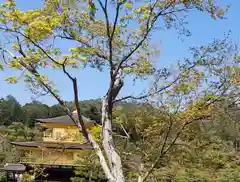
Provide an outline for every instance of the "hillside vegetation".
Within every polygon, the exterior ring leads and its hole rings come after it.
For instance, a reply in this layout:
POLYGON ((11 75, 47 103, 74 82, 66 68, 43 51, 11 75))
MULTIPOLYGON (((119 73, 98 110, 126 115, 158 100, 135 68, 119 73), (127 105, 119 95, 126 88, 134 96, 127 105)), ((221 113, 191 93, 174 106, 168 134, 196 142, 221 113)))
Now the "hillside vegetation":
MULTIPOLYGON (((157 162, 152 174, 147 181, 159 181, 165 182, 169 181, 180 182, 195 181, 238 182, 240 179, 240 142, 239 138, 240 120, 240 115, 239 108, 235 102, 229 102, 217 103, 212 110, 211 118, 205 119, 200 119, 186 127, 185 132, 180 135, 175 144, 170 143, 175 137, 179 129, 181 122, 176 115, 161 108, 154 107, 149 104, 143 104, 123 103, 118 105, 114 111, 114 122, 116 127, 115 138, 117 149, 122 156, 124 156, 123 161, 124 170, 128 181, 135 180, 141 163, 150 167, 157 159, 161 150, 161 144, 165 141, 162 135, 169 127, 168 123, 172 122, 171 130, 164 146, 174 145, 169 152, 161 153, 161 159, 157 162)), ((59 105, 48 106, 38 101, 34 101, 21 106, 13 96, 7 96, 6 98, 2 98, 0 104, 1 137, 0 160, 2 164, 9 162, 18 162, 18 154, 8 141, 28 141, 36 139, 38 137, 34 128, 35 118, 43 118, 60 116, 66 114, 59 105)), ((77 169, 76 176, 72 181, 80 181, 83 179, 77 176, 84 176, 93 180, 101 178, 104 176, 94 152, 86 155, 78 162, 83 164, 82 167, 77 169)), ((87 100, 80 103, 83 115, 90 118, 100 121, 100 104, 99 100, 87 100)), ((68 101, 68 105, 73 111, 73 104, 68 101)), ((182 114, 179 111, 178 115, 182 114)))

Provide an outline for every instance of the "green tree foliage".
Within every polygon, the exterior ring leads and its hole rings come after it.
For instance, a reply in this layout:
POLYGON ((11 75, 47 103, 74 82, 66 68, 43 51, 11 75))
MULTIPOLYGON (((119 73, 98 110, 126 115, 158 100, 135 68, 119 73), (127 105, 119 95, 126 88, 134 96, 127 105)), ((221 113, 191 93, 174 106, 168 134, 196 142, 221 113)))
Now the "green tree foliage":
MULTIPOLYGON (((236 117, 239 111, 239 107, 235 105, 230 107, 228 104, 223 107, 222 103, 217 103, 211 113, 211 119, 198 119, 187 126, 183 129, 177 140, 173 143, 180 126, 183 120, 179 123, 178 116, 182 111, 175 115, 173 113, 169 114, 162 106, 158 108, 146 105, 135 106, 132 110, 119 107, 115 110, 115 122, 123 125, 127 133, 121 132, 121 136, 116 134, 117 145, 122 157, 127 178, 127 182, 137 180, 139 170, 143 164, 145 169, 152 167, 152 164, 158 160, 152 172, 146 181, 156 181, 166 182, 171 181, 175 182, 190 181, 199 181, 203 182, 220 181, 239 181, 240 177, 238 171, 240 167, 239 162, 240 162, 239 153, 235 150, 233 141, 231 137, 227 138, 222 138, 222 131, 229 125, 233 125, 240 122, 240 116, 236 117), (229 120, 229 115, 226 113, 219 116, 218 105, 221 105, 221 109, 228 110, 230 109, 235 119, 229 120), (169 149, 169 152, 161 156, 163 144, 165 149, 169 149), (221 125, 226 121, 228 125, 221 125), (224 117, 224 119, 219 119, 219 117, 224 117), (235 107, 234 111, 230 108, 235 107)), ((232 135, 233 131, 227 132, 224 134, 232 135)), ((237 127, 234 131, 239 134, 237 127)))
MULTIPOLYGON (((3 166, 7 163, 11 163, 18 162, 19 158, 19 155, 15 148, 10 145, 10 141, 11 141, 14 139, 16 139, 15 131, 8 128, 11 128, 11 125, 8 126, 8 127, 1 125, 0 126, 0 165, 3 166)), ((6 174, 4 171, 0 171, 0 181, 4 182, 5 180, 6 182, 6 174)), ((24 136, 20 135, 22 136, 18 136, 17 138, 21 138, 24 136)))
MULTIPOLYGON (((212 119, 215 103, 228 99, 237 92, 236 63, 228 59, 237 54, 232 43, 225 40, 216 40, 211 44, 191 49, 192 57, 174 64, 174 69, 156 67, 152 59, 159 51, 152 47, 151 37, 158 26, 162 26, 167 29, 175 28, 181 33, 189 35, 184 26, 186 18, 180 15, 186 13, 193 9, 206 13, 214 19, 224 17, 225 9, 218 6, 216 2, 211 0, 185 0, 143 1, 138 2, 132 1, 65 1, 45 0, 45 6, 38 9, 23 11, 18 9, 14 0, 9 0, 2 5, 0 12, 0 28, 4 34, 10 35, 14 38, 10 41, 12 48, 8 49, 1 47, 6 59, 3 66, 22 71, 27 85, 34 94, 51 94, 59 103, 77 125, 84 136, 93 147, 100 160, 101 166, 108 180, 122 182, 129 177, 135 179, 138 175, 138 181, 143 182, 147 180, 155 181, 176 179, 173 170, 164 174, 168 175, 163 179, 164 166, 167 171, 176 164, 179 168, 188 164, 187 160, 193 148, 202 146, 205 141, 212 141, 211 137, 207 139, 199 123, 203 120, 212 119), (102 142, 96 142, 84 125, 81 115, 84 111, 84 105, 79 106, 77 79, 74 75, 70 74, 70 69, 83 68, 87 66, 101 70, 107 70, 110 79, 105 81, 109 87, 102 99, 102 142), (78 120, 74 119, 68 104, 61 99, 59 92, 50 78, 41 73, 46 67, 52 70, 61 69, 71 82, 73 87, 74 102, 78 115, 78 120), (119 94, 129 74, 133 78, 149 78, 154 80, 152 87, 147 89, 148 93, 138 97, 131 95, 119 99, 119 94), (151 98, 155 103, 147 102, 130 115, 125 116, 118 112, 115 117, 113 112, 117 102, 132 99, 137 99, 151 98), (123 146, 120 139, 112 140, 120 134, 113 131, 113 120, 120 126, 121 134, 125 133, 127 140, 123 146), (63 41, 72 41, 73 45, 68 51, 62 50, 55 44, 56 40, 63 41), (123 170, 122 165, 126 161, 137 160, 140 165, 128 171, 129 167, 123 170), (191 146, 190 150, 185 144, 191 146)), ((220 152, 210 148, 210 157, 215 154, 220 158, 209 164, 214 168, 222 167, 222 153, 226 153, 224 149, 220 152)), ((98 117, 100 111, 96 108, 90 107, 91 118, 98 117)), ((17 83, 16 75, 5 79, 10 83, 17 83)), ((191 171, 187 170, 185 176, 191 180, 191 171)), ((207 166, 199 166, 196 171, 207 166)))
MULTIPOLYGON (((194 49, 194 58, 196 55, 199 64, 201 60, 205 62, 207 58, 210 62, 211 70, 205 69, 203 74, 202 70, 196 67, 181 78, 179 82, 170 89, 155 98, 154 103, 145 104, 131 110, 127 110, 120 107, 115 110, 115 122, 122 124, 125 129, 124 140, 119 140, 118 150, 123 152, 121 154, 124 166, 130 181, 137 180, 139 171, 144 174, 143 181, 192 181, 196 180, 205 181, 225 181, 230 179, 234 181, 240 180, 238 175, 239 165, 239 159, 235 144, 239 143, 239 107, 236 103, 239 98, 239 84, 231 84, 231 75, 225 65, 219 62, 215 68, 211 61, 216 61, 216 56, 211 60, 209 55, 213 53, 216 55, 218 51, 224 52, 226 44, 221 41, 200 49, 194 49), (209 73, 220 81, 212 82, 205 78, 209 73), (206 90, 202 88, 203 84, 205 88, 208 84, 212 89, 206 90), (213 173, 217 174, 216 176, 208 175, 213 173), (218 72, 225 70, 225 74, 218 72), (226 177, 229 172, 230 177, 226 177)), ((223 54, 227 55, 227 51, 223 54)))
POLYGON ((79 165, 80 163, 80 167, 77 168, 75 172, 76 176, 77 177, 72 178, 72 181, 75 182, 84 182, 86 179, 91 182, 98 181, 104 181, 105 177, 98 160, 97 161, 97 156, 93 153, 95 152, 89 152, 89 151, 84 154, 81 154, 78 161, 76 161, 79 165))
POLYGON ((43 104, 42 103, 37 101, 33 101, 33 102, 25 104, 23 107, 23 110, 25 114, 26 118, 25 122, 29 125, 32 126, 34 126, 35 122, 36 119, 43 118, 48 118, 49 116, 49 107, 47 105, 43 104))
POLYGON ((24 116, 23 111, 21 106, 18 102, 13 96, 9 95, 4 99, 0 99, 0 123, 3 125, 9 125, 13 123, 11 122, 22 122, 24 120, 24 116))
MULTIPOLYGON (((1 125, 5 125, 5 126, 13 124, 14 125, 19 122, 23 123, 28 126, 32 127, 35 125, 36 119, 40 119, 65 115, 67 114, 63 108, 58 104, 54 104, 56 105, 49 106, 38 101, 33 101, 22 106, 19 103, 13 96, 10 95, 5 98, 1 98, 0 101, 0 121, 1 125)), ((82 114, 87 117, 98 122, 100 121, 101 116, 100 105, 100 101, 98 100, 84 100, 86 101, 82 101, 78 104, 81 106, 82 110, 82 114)), ((66 102, 68 106, 73 112, 74 108, 74 103, 70 101, 66 102)))
POLYGON ((30 128, 29 127, 29 126, 23 123, 18 123, 14 122, 16 123, 11 123, 13 124, 7 127, 9 135, 8 138, 12 141, 32 141, 35 135, 35 133, 34 129, 30 128))
POLYGON ((49 113, 50 117, 55 117, 63 115, 67 114, 66 113, 63 108, 59 105, 54 105, 50 107, 49 108, 49 113))
MULTIPOLYGON (((54 117, 65 115, 67 114, 60 105, 48 106, 38 101, 34 101, 21 106, 13 96, 9 96, 1 99, 0 109, 1 115, 3 119, 0 125, 0 165, 4 165, 5 163, 18 162, 20 157, 18 152, 16 150, 10 143, 12 141, 31 141, 36 139, 41 132, 37 131, 34 127, 35 119, 39 118, 54 117), (15 120, 11 120, 12 118, 16 118, 15 120), (19 109, 21 115, 18 113, 19 109), (21 117, 21 120, 17 119, 21 117)), ((85 116, 94 119, 99 119, 99 109, 98 100, 93 100, 89 101, 83 101, 79 104, 84 108, 83 113, 85 116)), ((92 177, 92 179, 99 178, 94 171, 98 168, 92 166, 91 168, 94 169, 91 174, 89 173, 92 177)), ((0 173, 0 181, 5 179, 5 172, 0 173)), ((81 176, 84 174, 86 178, 91 177, 87 175, 87 171, 82 171, 81 176)), ((73 102, 68 102, 69 107, 73 110, 73 102)), ((86 158, 81 159, 81 163, 83 160, 90 161, 86 154, 86 158)), ((98 165, 99 174, 103 174, 99 165, 98 165)), ((26 173, 25 178, 29 177, 26 173)), ((93 156, 92 152, 90 156, 93 156)))
MULTIPOLYGON (((237 151, 234 149, 233 136, 234 132, 240 132, 235 126, 237 121, 239 124, 239 106, 231 100, 224 102, 227 104, 216 103, 212 113, 213 118, 195 123, 191 124, 184 130, 181 138, 171 150, 170 154, 166 155, 159 163, 154 170, 148 181, 166 181, 170 180, 178 182, 195 180, 208 181, 239 181, 239 159, 237 151), (226 111, 230 112, 231 120, 229 115, 226 111), (232 127, 232 130, 227 129, 232 127)), ((123 158, 123 163, 128 181, 136 180, 140 162, 145 163, 145 167, 152 164, 158 155, 159 140, 160 134, 166 134, 166 130, 170 121, 169 117, 164 108, 158 108, 154 107, 150 104, 142 104, 124 103, 118 105, 114 112, 114 122, 118 125, 115 135, 116 143, 123 158), (125 128, 122 130, 121 125, 125 128)), ((35 132, 23 124, 18 122, 6 127, 1 126, 1 163, 18 161, 18 155, 14 149, 9 145, 9 141, 18 140, 26 141, 31 140, 35 132)), ((81 181, 84 177, 89 178, 93 181, 104 177, 100 166, 95 154, 91 152, 86 154, 77 161, 82 166, 76 169, 76 176, 72 181, 81 181)), ((86 101, 84 106, 91 109, 93 101, 86 101)), ((179 123, 174 123, 173 132, 177 129, 179 123)), ((42 107, 43 111, 46 109, 42 107)), ((172 135, 169 140, 173 137, 172 135)))

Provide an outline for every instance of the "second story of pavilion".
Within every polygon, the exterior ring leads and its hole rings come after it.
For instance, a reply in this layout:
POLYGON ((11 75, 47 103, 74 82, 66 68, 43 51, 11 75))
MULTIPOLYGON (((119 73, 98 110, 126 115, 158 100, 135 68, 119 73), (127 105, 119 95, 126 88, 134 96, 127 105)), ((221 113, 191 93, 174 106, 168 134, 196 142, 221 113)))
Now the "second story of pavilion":
MULTIPOLYGON (((64 116, 55 117, 53 118, 37 119, 38 125, 39 126, 43 128, 43 132, 42 141, 45 142, 60 142, 69 143, 67 142, 74 143, 84 143, 85 139, 84 138, 75 124, 68 115, 64 115, 64 116)), ((86 127, 90 129, 96 124, 95 121, 91 120, 90 119, 83 116, 82 117, 86 127)), ((73 116, 77 121, 77 113, 73 111, 73 116)))
MULTIPOLYGON (((86 141, 82 134, 74 123, 68 115, 56 117, 53 118, 37 119, 37 125, 36 129, 42 129, 37 131, 42 134, 42 139, 35 141, 23 141, 11 142, 11 144, 15 146, 21 154, 20 162, 23 164, 31 163, 36 164, 65 165, 69 165, 73 166, 78 159, 80 154, 83 155, 85 151, 88 152, 92 150, 92 146, 86 141)), ((82 117, 86 127, 90 130, 97 124, 93 121, 83 116, 82 117)), ((74 120, 78 118, 76 112, 73 113, 74 120)))

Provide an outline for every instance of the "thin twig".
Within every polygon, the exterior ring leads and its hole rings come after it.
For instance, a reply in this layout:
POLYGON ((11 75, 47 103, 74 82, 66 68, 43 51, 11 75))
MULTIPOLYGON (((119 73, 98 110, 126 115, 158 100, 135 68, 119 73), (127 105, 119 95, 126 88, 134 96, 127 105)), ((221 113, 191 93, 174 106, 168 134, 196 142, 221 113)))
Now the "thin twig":
MULTIPOLYGON (((116 74, 118 71, 121 67, 123 63, 129 59, 144 42, 147 38, 149 34, 153 28, 156 22, 160 16, 164 16, 169 14, 177 12, 183 11, 187 8, 185 8, 169 11, 164 13, 165 9, 166 10, 173 5, 174 1, 170 1, 172 2, 166 4, 164 8, 156 15, 153 18, 150 23, 150 18, 151 16, 149 16, 149 18, 146 24, 146 32, 144 34, 142 39, 137 43, 135 47, 130 50, 128 54, 125 55, 119 63, 116 69, 116 74), (149 22, 150 24, 149 26, 149 22)), ((154 8, 156 5, 157 1, 156 1, 151 9, 150 15, 151 15, 154 10, 154 8)))
MULTIPOLYGON (((70 118, 76 125, 79 129, 81 133, 82 132, 82 128, 85 128, 79 126, 78 121, 75 120, 72 113, 66 105, 64 101, 53 91, 51 87, 40 79, 41 77, 37 70, 33 67, 26 64, 22 61, 20 59, 19 63, 24 67, 31 73, 36 77, 40 84, 44 86, 59 103, 67 112, 67 114, 70 118)), ((89 139, 90 143, 98 156, 102 167, 107 178, 113 180, 114 178, 108 166, 100 147, 99 146, 94 140, 92 136, 88 133, 88 135, 87 139, 89 139)), ((14 54, 7 50, 4 51, 7 52, 14 58, 12 59, 17 59, 17 58, 14 54)), ((76 106, 78 111, 78 116, 80 113, 80 109, 78 103, 76 106)), ((76 79, 73 84, 75 88, 77 85, 76 79)), ((78 100, 78 96, 76 99, 75 97, 75 103, 76 105, 76 100, 78 100)), ((76 94, 77 89, 74 89, 76 94)), ((80 118, 81 120, 81 117, 80 118)))
POLYGON ((160 93, 165 90, 169 88, 180 79, 180 74, 176 79, 169 84, 168 84, 165 86, 161 88, 154 92, 143 95, 138 97, 130 95, 125 97, 123 97, 114 101, 114 103, 122 101, 129 99, 139 100, 149 97, 153 96, 160 93))
MULTIPOLYGON (((140 178, 139 182, 144 182, 152 172, 158 163, 161 159, 175 144, 177 140, 180 136, 185 128, 190 124, 191 124, 195 121, 198 121, 211 117, 211 115, 205 115, 207 116, 202 116, 195 118, 194 118, 190 121, 185 122, 183 126, 180 128, 175 137, 172 141, 170 145, 164 150, 163 146, 160 153, 160 154, 155 161, 151 166, 149 170, 148 170, 142 178, 140 175, 139 180, 140 178)), ((203 105, 203 106, 198 109, 201 110, 202 110, 220 100, 221 99, 217 98, 212 100, 207 99, 203 105)), ((220 97, 224 95, 227 89, 225 88, 220 94, 218 97, 220 97)), ((224 85, 224 83, 223 83, 216 89, 220 90, 224 85)), ((165 137, 164 143, 166 144, 166 140, 167 138, 165 137)), ((168 130, 168 134, 166 135, 168 137, 170 130, 168 130)), ((170 127, 169 127, 170 129, 172 128, 170 127)))

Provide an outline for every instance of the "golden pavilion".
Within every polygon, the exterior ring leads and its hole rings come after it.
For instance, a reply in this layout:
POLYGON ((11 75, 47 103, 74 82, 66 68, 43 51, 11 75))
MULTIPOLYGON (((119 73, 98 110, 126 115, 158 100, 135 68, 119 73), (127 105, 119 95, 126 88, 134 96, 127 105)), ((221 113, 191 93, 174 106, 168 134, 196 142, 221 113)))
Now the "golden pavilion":
MULTIPOLYGON (((85 139, 79 131, 77 127, 73 122, 68 115, 58 116, 60 117, 41 119, 37 119, 36 128, 43 130, 42 136, 40 141, 31 141, 11 142, 12 146, 13 144, 21 154, 20 160, 18 165, 22 165, 28 170, 29 166, 38 165, 42 166, 47 170, 45 170, 48 175, 45 180, 58 182, 63 181, 65 182, 70 181, 71 176, 74 176, 74 168, 78 166, 76 162, 81 154, 82 151, 90 150, 92 149, 91 145, 87 143, 85 139)), ((82 117, 85 124, 88 129, 96 125, 96 122, 83 116, 82 117)), ((6 171, 12 171, 8 174, 8 178, 15 178, 15 176, 19 177, 19 175, 13 175, 13 171, 10 166, 15 164, 8 164, 6 171)), ((73 113, 73 117, 77 120, 77 114, 75 110, 73 113)), ((24 172, 19 172, 15 170, 15 174, 16 173, 22 174, 24 172)))

